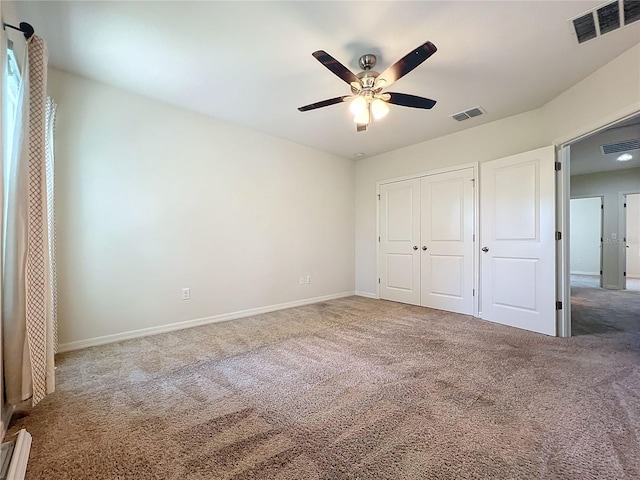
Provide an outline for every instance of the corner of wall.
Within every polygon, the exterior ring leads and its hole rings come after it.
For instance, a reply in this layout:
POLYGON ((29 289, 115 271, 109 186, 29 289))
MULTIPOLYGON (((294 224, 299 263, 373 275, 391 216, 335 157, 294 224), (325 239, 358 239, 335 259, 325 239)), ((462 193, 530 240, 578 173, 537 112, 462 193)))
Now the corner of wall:
POLYGON ((628 116, 640 110, 640 42, 559 95, 541 108, 545 137, 552 143, 558 145, 568 142, 628 116))

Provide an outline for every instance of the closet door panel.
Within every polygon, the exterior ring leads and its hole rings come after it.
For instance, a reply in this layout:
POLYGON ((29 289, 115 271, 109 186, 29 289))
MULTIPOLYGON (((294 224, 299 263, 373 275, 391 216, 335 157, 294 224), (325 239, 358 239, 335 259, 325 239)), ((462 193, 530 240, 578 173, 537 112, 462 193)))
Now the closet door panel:
POLYGON ((473 314, 473 287, 474 269, 473 260, 474 198, 474 185, 473 168, 461 170, 421 178, 421 302, 423 306, 466 314, 473 314))
POLYGON ((380 189, 379 224, 380 239, 378 264, 379 268, 379 298, 417 305, 420 305, 420 251, 418 247, 420 242, 420 179, 414 179, 381 185, 380 189))

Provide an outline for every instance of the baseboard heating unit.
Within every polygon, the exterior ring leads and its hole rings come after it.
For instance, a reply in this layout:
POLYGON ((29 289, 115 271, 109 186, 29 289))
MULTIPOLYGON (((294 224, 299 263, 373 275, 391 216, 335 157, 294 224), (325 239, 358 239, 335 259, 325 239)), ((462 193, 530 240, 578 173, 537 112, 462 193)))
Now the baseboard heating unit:
POLYGON ((10 440, 1 444, 0 476, 0 480, 23 480, 25 476, 32 438, 30 434, 23 428, 10 440))

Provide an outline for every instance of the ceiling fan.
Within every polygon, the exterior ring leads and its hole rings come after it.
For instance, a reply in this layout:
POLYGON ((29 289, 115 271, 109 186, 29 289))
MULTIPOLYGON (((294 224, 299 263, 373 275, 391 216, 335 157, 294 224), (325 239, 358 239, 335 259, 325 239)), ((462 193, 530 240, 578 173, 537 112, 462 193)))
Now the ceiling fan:
POLYGON ((297 108, 302 112, 324 107, 343 102, 350 102, 350 109, 354 116, 354 120, 358 132, 366 131, 371 121, 371 116, 375 119, 381 119, 389 112, 388 104, 392 104, 414 108, 429 109, 435 105, 436 101, 426 98, 408 94, 381 91, 386 88, 421 64, 437 51, 434 44, 428 41, 412 51, 380 74, 372 69, 376 63, 376 56, 372 54, 366 54, 360 57, 359 62, 362 71, 356 75, 330 55, 321 49, 311 54, 333 73, 351 86, 352 95, 341 96, 297 108))

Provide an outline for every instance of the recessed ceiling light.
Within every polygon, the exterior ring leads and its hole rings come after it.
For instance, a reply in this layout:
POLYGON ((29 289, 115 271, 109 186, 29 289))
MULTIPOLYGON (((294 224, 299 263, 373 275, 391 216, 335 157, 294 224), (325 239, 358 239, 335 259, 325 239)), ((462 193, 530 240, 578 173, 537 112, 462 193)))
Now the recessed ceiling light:
POLYGON ((617 158, 618 161, 628 161, 632 159, 634 157, 630 154, 626 153, 624 154, 623 154, 618 157, 617 158))
POLYGON ((366 154, 365 153, 359 152, 357 153, 355 153, 354 156, 357 157, 362 157, 366 154))

